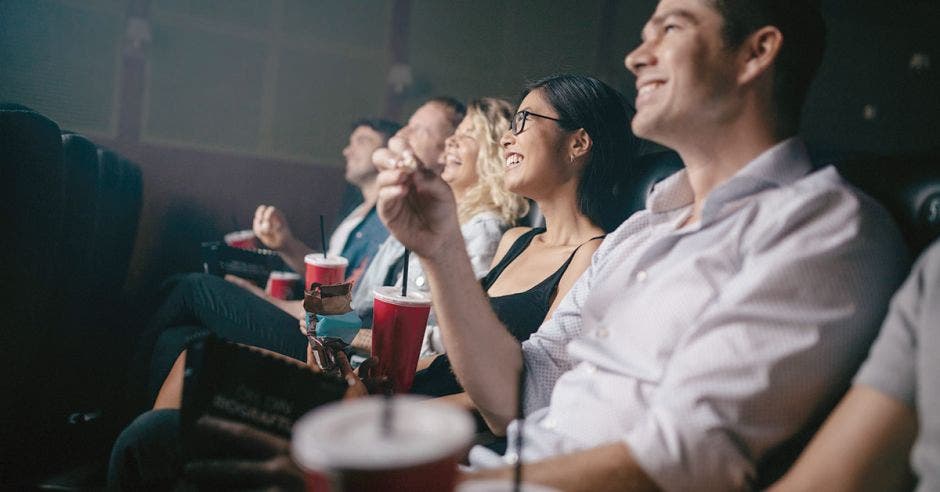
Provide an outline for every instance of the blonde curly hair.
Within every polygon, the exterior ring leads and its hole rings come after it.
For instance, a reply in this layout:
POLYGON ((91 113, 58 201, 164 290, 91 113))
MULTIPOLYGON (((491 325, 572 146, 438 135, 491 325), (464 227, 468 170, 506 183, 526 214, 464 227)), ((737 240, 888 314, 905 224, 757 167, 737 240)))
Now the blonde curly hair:
POLYGON ((506 100, 495 98, 482 98, 471 101, 468 105, 465 118, 470 119, 473 135, 479 146, 476 167, 478 181, 468 189, 458 206, 458 218, 462 224, 475 215, 487 211, 493 211, 509 224, 515 224, 517 220, 528 212, 529 205, 525 198, 507 190, 504 182, 505 166, 502 146, 500 144, 501 137, 509 128, 514 112, 514 107, 506 100))

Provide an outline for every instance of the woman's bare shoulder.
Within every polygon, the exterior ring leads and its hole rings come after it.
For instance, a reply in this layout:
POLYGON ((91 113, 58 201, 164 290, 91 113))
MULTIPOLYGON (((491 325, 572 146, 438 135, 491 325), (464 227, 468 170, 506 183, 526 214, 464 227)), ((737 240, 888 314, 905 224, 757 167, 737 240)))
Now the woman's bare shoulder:
POLYGON ((513 243, 524 234, 532 229, 531 227, 524 227, 515 227, 508 230, 504 233, 497 248, 491 267, 497 265, 502 259, 513 243))

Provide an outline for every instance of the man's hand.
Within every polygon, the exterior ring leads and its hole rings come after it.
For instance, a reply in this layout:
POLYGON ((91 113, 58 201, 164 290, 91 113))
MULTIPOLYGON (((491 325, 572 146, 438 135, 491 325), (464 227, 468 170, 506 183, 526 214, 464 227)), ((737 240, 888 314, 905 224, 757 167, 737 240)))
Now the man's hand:
POLYGON ((379 149, 373 155, 373 162, 380 171, 377 181, 379 186, 378 213, 388 229, 403 245, 423 258, 430 258, 455 239, 462 240, 457 217, 455 199, 448 185, 432 170, 417 159, 406 144, 394 138, 388 149, 379 149))
POLYGON ((204 416, 197 421, 195 431, 225 450, 225 455, 201 458, 185 463, 184 474, 186 481, 208 490, 238 490, 253 489, 299 491, 304 490, 305 485, 303 472, 294 464, 289 455, 289 441, 282 438, 241 423, 214 417, 204 416))
POLYGON ((280 251, 294 239, 294 237, 282 212, 273 206, 263 205, 259 205, 256 210, 253 221, 252 230, 262 243, 268 248, 275 251, 280 251))

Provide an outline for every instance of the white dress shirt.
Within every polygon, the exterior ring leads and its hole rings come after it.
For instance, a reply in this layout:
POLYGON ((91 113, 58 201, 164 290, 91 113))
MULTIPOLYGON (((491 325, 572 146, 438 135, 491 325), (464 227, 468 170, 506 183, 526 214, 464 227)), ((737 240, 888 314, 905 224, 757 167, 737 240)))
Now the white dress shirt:
MULTIPOLYGON (((790 138, 762 154, 706 197, 700 222, 679 229, 691 211, 693 195, 684 169, 656 186, 642 210, 607 237, 594 256, 592 264, 541 329, 522 345, 527 370, 524 460, 529 461, 613 442, 624 442, 645 472, 664 490, 740 490, 754 486, 759 461, 836 402, 874 337, 891 293, 902 279, 908 257, 895 225, 882 207, 844 182, 832 167, 813 172, 802 141, 790 138)), ((482 468, 515 462, 514 449, 502 458, 478 446, 471 454, 471 463, 482 468)), ((514 443, 517 421, 509 427, 509 443, 514 443)))

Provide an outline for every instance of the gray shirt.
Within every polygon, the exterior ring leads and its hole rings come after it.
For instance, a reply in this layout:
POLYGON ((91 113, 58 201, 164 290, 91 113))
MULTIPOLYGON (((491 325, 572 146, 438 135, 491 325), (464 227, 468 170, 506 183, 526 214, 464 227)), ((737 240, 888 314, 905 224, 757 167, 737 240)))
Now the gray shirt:
MULTIPOLYGON (((509 225, 498 214, 487 211, 476 214, 461 225, 461 230, 474 272, 478 278, 482 278, 490 268, 492 260, 502 236, 509 225)), ((390 235, 380 247, 363 275, 353 288, 351 305, 363 321, 363 327, 372 327, 373 292, 376 288, 382 286, 390 270, 404 254, 405 248, 394 236, 390 235)), ((410 291, 430 292, 429 286, 421 264, 414 255, 409 261, 408 278, 410 291)), ((396 280, 395 285, 401 285, 402 277, 400 274, 396 280)), ((428 324, 435 326, 433 314, 428 324)), ((425 334, 426 341, 430 335, 425 334)))
MULTIPOLYGON (((625 442, 644 471, 664 490, 739 490, 754 486, 762 458, 807 426, 814 416, 836 402, 874 338, 890 297, 908 268, 905 249, 893 221, 877 203, 848 186, 831 167, 814 172, 801 141, 793 138, 769 149, 711 192, 704 204, 700 222, 679 228, 690 213, 693 195, 685 170, 658 184, 647 201, 647 209, 635 214, 605 239, 588 268, 553 314, 523 346, 527 374, 524 460, 534 460, 614 442, 625 442)), ((515 459, 513 450, 502 460, 475 447, 470 462, 478 466, 496 466, 515 459)), ((509 442, 513 444, 517 423, 509 427, 509 442)))
POLYGON ((911 455, 912 466, 919 478, 918 491, 940 491, 940 242, 936 242, 919 259, 905 283, 893 298, 890 310, 869 356, 856 378, 854 383, 867 385, 916 409, 919 421, 919 433, 911 455))

